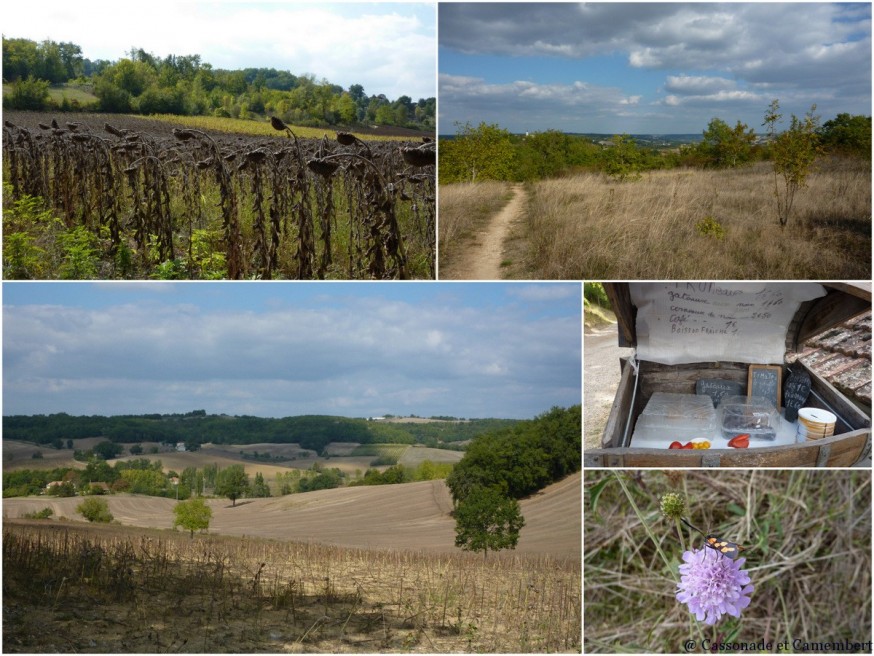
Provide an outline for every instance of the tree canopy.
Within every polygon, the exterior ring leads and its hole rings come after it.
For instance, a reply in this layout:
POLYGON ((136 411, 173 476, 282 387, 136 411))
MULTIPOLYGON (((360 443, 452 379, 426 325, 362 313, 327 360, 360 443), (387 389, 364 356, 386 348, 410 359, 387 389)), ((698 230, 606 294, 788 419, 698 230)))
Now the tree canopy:
POLYGON ((179 502, 174 508, 174 530, 176 526, 182 526, 185 530, 189 530, 192 538, 195 531, 207 530, 212 516, 212 511, 201 497, 196 497, 185 501, 179 502))
POLYGON ((581 405, 565 409, 557 407, 532 420, 520 423, 511 428, 478 436, 469 445, 462 460, 456 464, 447 481, 455 503, 459 504, 477 488, 492 488, 512 498, 523 498, 581 468, 581 405))
POLYGON ((485 557, 490 549, 494 551, 509 548, 514 550, 518 542, 520 531, 525 522, 520 510, 518 501, 502 494, 495 489, 478 487, 455 509, 456 529, 456 537, 455 544, 465 550, 483 551, 485 557))
POLYGON ((42 445, 56 445, 57 441, 95 437, 103 437, 115 443, 161 442, 174 445, 183 441, 189 451, 208 441, 213 444, 296 443, 303 448, 321 452, 329 442, 387 443, 408 444, 420 443, 432 447, 453 447, 453 443, 468 440, 481 433, 515 425, 518 420, 496 419, 478 419, 423 423, 384 422, 324 415, 308 415, 280 418, 266 418, 249 416, 209 415, 201 409, 189 413, 103 416, 77 416, 61 413, 46 415, 12 415, 3 417, 2 438, 32 442, 42 445))
POLYGON ((243 465, 232 465, 219 471, 217 477, 215 491, 217 495, 229 497, 235 507, 236 500, 246 494, 250 489, 250 482, 243 465))

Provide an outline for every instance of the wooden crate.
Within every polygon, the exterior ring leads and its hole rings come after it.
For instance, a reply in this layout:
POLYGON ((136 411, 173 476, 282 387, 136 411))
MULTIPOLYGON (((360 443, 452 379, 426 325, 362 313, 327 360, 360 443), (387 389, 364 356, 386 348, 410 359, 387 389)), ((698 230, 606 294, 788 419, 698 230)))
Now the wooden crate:
MULTIPOLYGON (((668 365, 644 361, 637 362, 637 370, 625 359, 621 362, 622 374, 618 390, 598 449, 586 449, 583 463, 588 467, 698 467, 705 466, 750 467, 787 467, 850 466, 871 456, 871 419, 823 378, 799 362, 792 367, 807 370, 812 382, 811 394, 806 405, 830 410, 838 416, 834 436, 801 444, 743 449, 674 450, 632 447, 628 445, 636 421, 652 394, 658 392, 694 394, 698 379, 717 378, 736 381, 746 387, 749 363, 720 362, 668 365)), ((788 353, 797 350, 808 338, 870 308, 870 289, 838 283, 826 284, 827 296, 802 304, 787 328, 786 343, 788 353)), ((616 310, 620 325, 620 345, 636 346, 635 315, 627 283, 604 283, 616 310)))

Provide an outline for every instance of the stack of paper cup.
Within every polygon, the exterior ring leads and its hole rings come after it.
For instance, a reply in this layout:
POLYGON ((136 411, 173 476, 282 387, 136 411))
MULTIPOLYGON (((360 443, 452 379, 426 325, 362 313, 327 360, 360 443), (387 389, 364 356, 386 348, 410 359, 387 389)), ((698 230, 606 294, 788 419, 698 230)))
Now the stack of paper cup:
POLYGON ((801 408, 798 412, 798 429, 797 434, 799 441, 810 440, 816 440, 831 436, 834 434, 835 425, 837 417, 831 412, 818 408, 801 408))

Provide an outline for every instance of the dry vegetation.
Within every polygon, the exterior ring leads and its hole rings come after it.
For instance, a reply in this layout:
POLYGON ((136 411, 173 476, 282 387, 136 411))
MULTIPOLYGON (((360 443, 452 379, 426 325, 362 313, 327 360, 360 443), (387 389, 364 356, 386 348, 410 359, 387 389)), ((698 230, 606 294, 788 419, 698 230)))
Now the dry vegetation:
POLYGON ((314 492, 275 499, 257 499, 231 508, 227 501, 211 500, 214 531, 239 535, 189 535, 146 527, 171 525, 173 501, 119 494, 107 497, 111 511, 124 525, 95 526, 71 520, 78 499, 9 499, 5 506, 3 546, 4 652, 428 652, 579 652, 581 647, 580 474, 575 474, 522 502, 526 523, 517 551, 472 555, 454 548, 450 499, 442 481, 314 492), (13 517, 50 505, 63 520, 36 522, 13 517))
POLYGON ((504 556, 487 559, 469 554, 435 555, 398 551, 369 551, 310 544, 182 535, 116 527, 89 527, 14 522, 3 526, 4 652, 338 652, 579 651, 581 607, 579 566, 560 564, 550 558, 504 556))
MULTIPOLYGON (((398 485, 348 487, 266 498, 238 500, 235 507, 227 498, 206 499, 213 515, 209 531, 219 534, 296 541, 314 541, 355 548, 397 548, 454 554, 454 521, 451 516, 452 502, 448 489, 442 479, 398 485)), ((574 474, 520 503, 526 521, 516 552, 579 560, 580 549, 580 474, 574 474)), ((173 526, 174 499, 128 494, 113 494, 104 497, 114 518, 126 526, 167 529, 173 526)), ((47 507, 51 508, 55 519, 82 520, 76 509, 82 497, 31 496, 4 499, 3 510, 5 518, 19 518, 47 507)))
POLYGON ((485 181, 477 183, 458 183, 439 186, 439 209, 438 242, 441 277, 446 277, 456 265, 467 242, 472 239, 511 198, 512 194, 509 182, 485 181))
POLYGON ((640 181, 619 183, 599 174, 585 174, 535 183, 530 197, 523 239, 527 241, 526 276, 541 279, 869 279, 871 274, 871 166, 850 160, 827 160, 809 177, 809 187, 799 192, 793 218, 787 227, 781 229, 776 216, 770 163, 731 171, 675 170, 646 173, 640 181))
MULTIPOLYGON (((585 477, 585 652, 590 653, 657 653, 703 651, 701 640, 753 643, 762 640, 778 643, 799 639, 807 642, 866 641, 871 640, 871 472, 862 470, 822 471, 676 471, 612 472, 589 470, 585 477), (725 617, 711 631, 675 599, 682 548, 673 520, 664 519, 659 512, 659 497, 667 492, 678 492, 686 499, 687 515, 694 525, 747 547, 745 565, 755 589, 740 619, 725 617), (616 476, 622 476, 629 493, 625 494, 616 476), (654 541, 666 556, 670 566, 659 556, 654 541), (682 645, 689 639, 697 641, 691 650, 682 645)), ((701 549, 702 537, 684 529, 684 543, 701 549)), ((783 651, 807 651, 796 646, 783 651)))
POLYGON ((100 114, 64 123, 40 114, 17 113, 7 116, 3 128, 4 181, 12 185, 4 201, 4 234, 13 245, 4 250, 4 275, 8 278, 186 278, 401 279, 434 277, 435 225, 434 167, 436 154, 433 143, 373 141, 368 144, 350 133, 338 132, 330 139, 301 139, 277 118, 263 127, 275 136, 233 136, 123 117, 101 121, 100 114), (35 211, 34 199, 43 199, 52 212, 35 211))

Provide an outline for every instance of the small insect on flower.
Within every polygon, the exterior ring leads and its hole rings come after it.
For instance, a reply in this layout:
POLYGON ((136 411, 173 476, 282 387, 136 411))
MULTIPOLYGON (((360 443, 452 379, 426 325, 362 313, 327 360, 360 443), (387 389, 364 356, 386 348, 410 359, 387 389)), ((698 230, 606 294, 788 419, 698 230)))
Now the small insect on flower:
POLYGON ((723 540, 712 534, 705 535, 702 531, 688 522, 684 517, 680 520, 689 527, 698 532, 706 539, 704 545, 733 560, 737 558, 740 552, 747 549, 733 542, 723 540))

